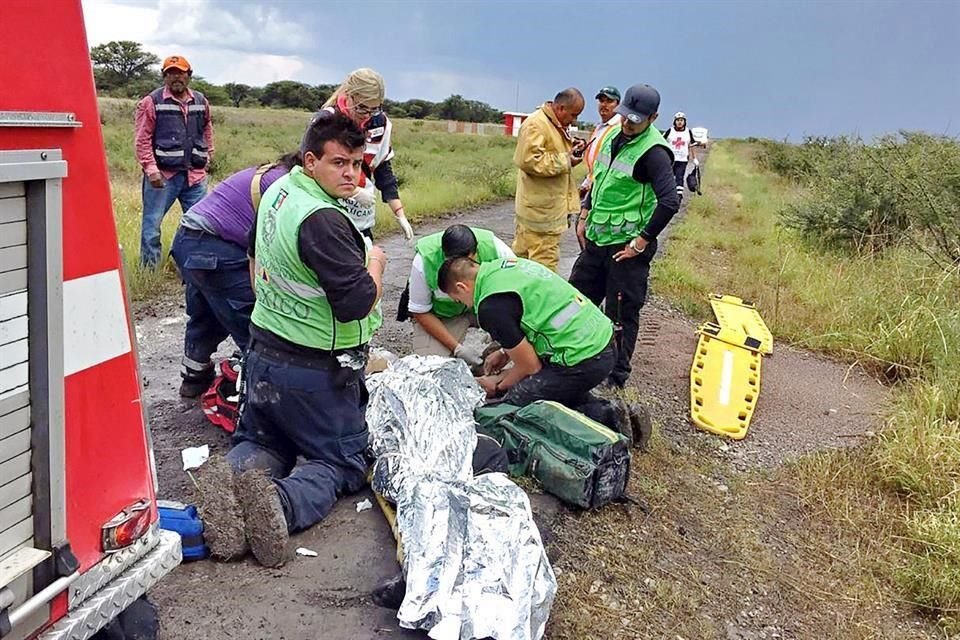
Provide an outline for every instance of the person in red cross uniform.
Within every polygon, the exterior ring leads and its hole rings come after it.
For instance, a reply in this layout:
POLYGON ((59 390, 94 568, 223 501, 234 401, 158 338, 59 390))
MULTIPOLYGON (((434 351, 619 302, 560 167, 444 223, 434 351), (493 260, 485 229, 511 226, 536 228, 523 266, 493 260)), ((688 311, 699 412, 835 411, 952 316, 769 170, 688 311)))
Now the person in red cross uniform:
POLYGON ((688 163, 699 166, 699 161, 696 157, 695 147, 696 143, 691 131, 687 128, 687 120, 684 112, 676 112, 672 127, 663 133, 674 154, 674 162, 673 169, 677 187, 677 194, 681 201, 684 194, 684 180, 688 163))

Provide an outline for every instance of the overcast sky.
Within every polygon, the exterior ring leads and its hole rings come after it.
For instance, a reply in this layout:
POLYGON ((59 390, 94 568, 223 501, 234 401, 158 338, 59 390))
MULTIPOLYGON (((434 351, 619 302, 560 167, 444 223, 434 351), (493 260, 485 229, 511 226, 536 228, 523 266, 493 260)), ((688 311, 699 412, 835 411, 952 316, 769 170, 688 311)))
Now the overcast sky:
MULTIPOLYGON (((121 39, 136 40, 161 57, 177 53, 187 56, 197 73, 216 83, 233 81, 256 85, 287 78, 312 84, 336 83, 353 68, 369 65, 385 75, 388 98, 403 100, 416 97, 439 101, 454 92, 506 110, 531 110, 565 86, 578 86, 590 99, 602 85, 613 84, 622 90, 638 81, 655 85, 663 96, 660 125, 667 126, 674 111, 686 111, 692 124, 710 127, 712 137, 753 135, 797 139, 806 134, 858 133, 867 137, 902 128, 960 135, 960 1, 707 1, 647 2, 619 0, 600 2, 465 0, 328 1, 300 0, 82 0, 90 45, 121 39)), ((592 98, 583 119, 597 120, 592 98)))

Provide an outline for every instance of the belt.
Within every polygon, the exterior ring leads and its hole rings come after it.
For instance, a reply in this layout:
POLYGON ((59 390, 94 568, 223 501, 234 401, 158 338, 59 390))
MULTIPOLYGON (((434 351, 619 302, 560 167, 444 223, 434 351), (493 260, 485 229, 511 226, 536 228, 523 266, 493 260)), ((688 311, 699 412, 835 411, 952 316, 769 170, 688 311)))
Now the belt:
POLYGON ((311 353, 296 352, 269 347, 262 342, 252 338, 249 349, 269 359, 306 368, 332 370, 341 366, 334 353, 320 353, 315 351, 311 353))

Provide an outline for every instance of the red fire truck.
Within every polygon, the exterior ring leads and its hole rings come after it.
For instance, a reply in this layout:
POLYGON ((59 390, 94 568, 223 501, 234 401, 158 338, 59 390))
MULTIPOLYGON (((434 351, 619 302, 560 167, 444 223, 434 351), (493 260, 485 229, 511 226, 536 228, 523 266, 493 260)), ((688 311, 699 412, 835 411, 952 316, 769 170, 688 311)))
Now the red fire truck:
POLYGON ((179 536, 158 528, 153 454, 144 412, 135 341, 111 203, 107 167, 80 0, 3 0, 0 4, 0 55, 4 85, 0 98, 0 639, 84 639, 92 636, 181 561, 179 536))

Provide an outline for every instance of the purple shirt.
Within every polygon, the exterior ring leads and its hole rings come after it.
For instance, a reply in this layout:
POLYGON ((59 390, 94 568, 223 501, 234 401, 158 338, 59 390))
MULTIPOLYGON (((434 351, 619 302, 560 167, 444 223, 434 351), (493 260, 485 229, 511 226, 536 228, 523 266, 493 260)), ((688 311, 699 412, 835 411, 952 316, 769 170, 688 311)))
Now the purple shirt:
MULTIPOLYGON (((188 228, 207 232, 234 243, 246 250, 248 245, 248 236, 253 223, 254 213, 250 192, 251 182, 258 168, 252 167, 240 171, 230 176, 220 183, 202 199, 183 215, 181 224, 188 228)), ((276 166, 262 175, 260 185, 261 195, 275 181, 289 171, 284 166, 276 166)))

